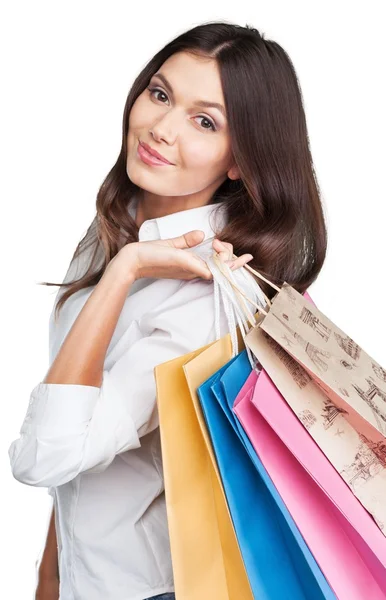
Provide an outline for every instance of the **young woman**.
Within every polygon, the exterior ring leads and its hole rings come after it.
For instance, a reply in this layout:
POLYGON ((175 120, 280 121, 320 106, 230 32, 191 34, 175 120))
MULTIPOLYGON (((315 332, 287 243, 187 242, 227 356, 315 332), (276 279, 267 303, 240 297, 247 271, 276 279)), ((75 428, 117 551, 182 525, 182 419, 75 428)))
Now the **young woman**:
MULTIPOLYGON (((96 205, 96 216, 76 250, 63 283, 57 293, 50 319, 50 367, 45 379, 32 390, 29 407, 18 438, 11 445, 9 452, 14 477, 28 485, 48 487, 55 501, 40 571, 36 598, 50 600, 61 600, 142 600, 175 598, 167 523, 153 367, 216 340, 212 276, 204 257, 215 251, 231 265, 234 252, 238 257, 232 266, 235 276, 246 262, 277 283, 287 281, 302 293, 318 277, 326 255, 326 228, 309 146, 301 93, 293 65, 283 48, 252 28, 226 23, 205 23, 178 36, 155 55, 135 80, 127 99, 123 117, 122 147, 118 159, 99 190, 96 205)), ((267 296, 273 293, 262 285, 267 296)))

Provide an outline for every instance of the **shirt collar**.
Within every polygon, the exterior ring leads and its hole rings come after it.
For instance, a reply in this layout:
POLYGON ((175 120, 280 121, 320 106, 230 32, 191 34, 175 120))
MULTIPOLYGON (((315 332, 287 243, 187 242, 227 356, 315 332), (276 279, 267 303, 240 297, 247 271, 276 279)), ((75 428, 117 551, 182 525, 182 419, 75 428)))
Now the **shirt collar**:
MULTIPOLYGON (((138 233, 139 241, 147 241, 177 237, 189 231, 198 229, 203 231, 205 235, 203 242, 211 238, 215 237, 215 229, 222 229, 226 223, 225 201, 220 202, 177 212, 166 216, 145 220, 140 227, 138 233), (211 214, 215 210, 216 214, 211 214)), ((130 215, 135 219, 138 199, 135 195, 130 202, 128 209, 130 215)))

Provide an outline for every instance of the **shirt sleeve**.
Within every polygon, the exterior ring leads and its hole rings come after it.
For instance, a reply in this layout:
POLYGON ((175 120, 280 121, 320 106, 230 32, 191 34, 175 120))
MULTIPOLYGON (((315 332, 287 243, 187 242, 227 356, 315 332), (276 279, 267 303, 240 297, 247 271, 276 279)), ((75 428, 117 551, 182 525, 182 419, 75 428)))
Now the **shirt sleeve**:
POLYGON ((101 387, 73 384, 38 383, 32 391, 27 412, 21 428, 19 438, 12 442, 8 452, 14 477, 26 485, 47 487, 62 485, 83 472, 100 472, 107 468, 117 454, 140 447, 140 438, 159 426, 156 398, 155 366, 194 350, 215 340, 213 282, 201 279, 182 281, 177 291, 132 324, 139 329, 136 340, 109 369, 104 369, 101 387))

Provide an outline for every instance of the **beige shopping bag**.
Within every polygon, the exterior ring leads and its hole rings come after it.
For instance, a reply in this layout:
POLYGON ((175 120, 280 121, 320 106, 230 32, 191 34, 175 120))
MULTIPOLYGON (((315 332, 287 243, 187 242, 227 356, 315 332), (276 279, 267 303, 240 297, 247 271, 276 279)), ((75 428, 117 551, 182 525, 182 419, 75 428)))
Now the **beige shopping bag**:
POLYGON ((372 444, 347 421, 343 412, 335 405, 301 365, 283 348, 260 328, 255 328, 250 338, 246 340, 258 360, 295 414, 358 499, 373 517, 379 528, 386 536, 386 472, 384 455, 378 455, 378 446, 372 444))
MULTIPOLYGON (((386 535, 386 371, 346 334, 316 308, 308 294, 302 295, 285 282, 280 289, 247 265, 247 269, 272 286, 277 291, 267 311, 258 307, 258 315, 256 319, 239 303, 250 323, 251 327, 244 340, 310 434, 364 506, 372 515, 382 531, 386 535)), ((238 296, 246 296, 234 283, 230 282, 238 296)), ((230 280, 222 265, 216 260, 225 277, 230 280)))
MULTIPOLYGON (((275 298, 267 315, 260 317, 259 327, 281 346, 299 363, 303 366, 313 380, 345 416, 346 420, 371 443, 379 446, 380 454, 386 459, 385 437, 386 433, 386 371, 373 359, 348 335, 337 326, 304 297, 288 284, 284 284, 275 298)), ((253 339, 253 331, 248 341, 253 339)))

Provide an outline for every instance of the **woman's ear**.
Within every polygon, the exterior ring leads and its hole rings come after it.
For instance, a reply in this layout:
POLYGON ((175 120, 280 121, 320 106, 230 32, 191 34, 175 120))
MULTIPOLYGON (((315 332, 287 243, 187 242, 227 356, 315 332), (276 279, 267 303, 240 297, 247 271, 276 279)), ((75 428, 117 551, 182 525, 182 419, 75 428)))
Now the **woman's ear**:
POLYGON ((228 179, 236 180, 240 178, 240 175, 238 167, 235 165, 234 165, 228 170, 227 175, 230 178, 228 179))

